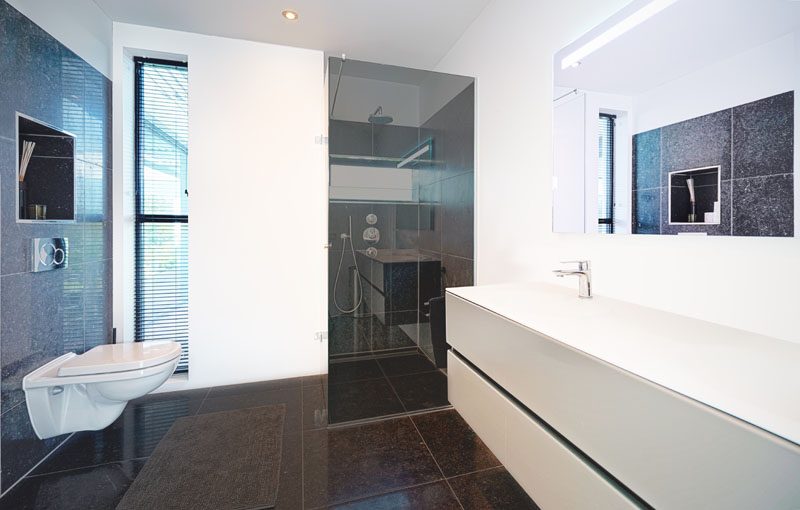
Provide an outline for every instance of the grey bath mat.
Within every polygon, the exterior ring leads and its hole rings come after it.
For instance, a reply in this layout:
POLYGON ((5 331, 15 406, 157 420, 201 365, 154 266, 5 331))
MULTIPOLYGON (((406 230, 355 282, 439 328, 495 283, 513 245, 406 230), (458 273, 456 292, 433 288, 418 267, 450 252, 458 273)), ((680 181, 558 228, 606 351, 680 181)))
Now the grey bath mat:
POLYGON ((160 442, 119 504, 116 510, 244 510, 273 508, 276 501, 279 477, 285 405, 278 405, 178 418, 160 442))

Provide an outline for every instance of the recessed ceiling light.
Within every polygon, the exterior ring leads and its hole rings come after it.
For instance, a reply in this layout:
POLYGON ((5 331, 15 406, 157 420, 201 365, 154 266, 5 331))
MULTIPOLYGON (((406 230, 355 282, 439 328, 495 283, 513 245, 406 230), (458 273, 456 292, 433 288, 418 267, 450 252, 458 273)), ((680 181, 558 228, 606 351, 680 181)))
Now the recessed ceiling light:
POLYGON ((282 13, 283 17, 291 21, 296 21, 299 17, 298 13, 296 11, 290 10, 283 10, 282 13))

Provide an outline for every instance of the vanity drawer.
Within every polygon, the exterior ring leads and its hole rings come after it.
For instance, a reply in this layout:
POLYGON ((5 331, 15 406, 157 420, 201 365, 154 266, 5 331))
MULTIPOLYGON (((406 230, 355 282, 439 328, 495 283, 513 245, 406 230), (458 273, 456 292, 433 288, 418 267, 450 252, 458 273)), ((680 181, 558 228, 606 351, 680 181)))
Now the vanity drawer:
POLYGON ((527 412, 513 403, 481 376, 450 351, 448 357, 448 399, 537 504, 544 509, 630 509, 639 507, 591 466, 578 457, 564 444, 530 417, 527 412))
POLYGON ((800 506, 800 447, 712 408, 657 385, 531 330, 465 300, 447 294, 447 343, 555 430, 640 497, 656 508, 790 509, 800 506))

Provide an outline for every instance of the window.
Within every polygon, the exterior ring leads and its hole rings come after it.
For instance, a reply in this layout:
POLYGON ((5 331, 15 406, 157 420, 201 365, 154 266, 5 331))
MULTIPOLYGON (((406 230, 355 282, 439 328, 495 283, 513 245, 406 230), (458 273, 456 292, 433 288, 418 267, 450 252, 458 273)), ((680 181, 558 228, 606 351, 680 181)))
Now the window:
POLYGON ((188 370, 188 153, 188 69, 185 63, 138 58, 135 61, 135 105, 136 231, 134 323, 136 340, 171 340, 181 343, 182 352, 177 371, 188 370))
POLYGON ((598 232, 610 234, 614 232, 614 151, 615 116, 608 114, 600 114, 598 129, 599 133, 598 198, 598 232))

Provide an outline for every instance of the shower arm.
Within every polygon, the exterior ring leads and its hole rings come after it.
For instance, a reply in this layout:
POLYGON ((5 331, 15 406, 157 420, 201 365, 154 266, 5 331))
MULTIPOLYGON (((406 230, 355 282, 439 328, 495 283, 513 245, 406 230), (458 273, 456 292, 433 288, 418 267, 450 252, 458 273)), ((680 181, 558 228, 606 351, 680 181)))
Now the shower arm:
POLYGON ((336 85, 334 95, 331 106, 330 117, 333 118, 333 114, 338 94, 339 87, 342 75, 344 64, 346 60, 346 54, 342 54, 342 62, 340 67, 340 71, 338 76, 336 85))

